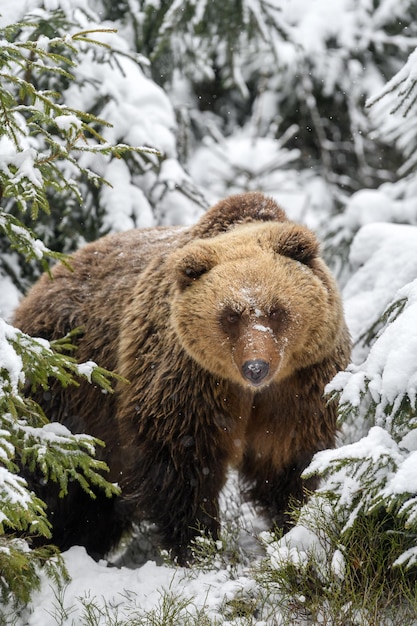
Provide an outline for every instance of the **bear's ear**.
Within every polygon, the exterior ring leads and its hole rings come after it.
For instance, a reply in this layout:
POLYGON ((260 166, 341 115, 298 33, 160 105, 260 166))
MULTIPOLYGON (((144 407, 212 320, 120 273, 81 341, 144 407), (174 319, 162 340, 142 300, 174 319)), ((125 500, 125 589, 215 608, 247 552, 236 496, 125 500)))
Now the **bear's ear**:
POLYGON ((219 202, 208 210, 206 214, 193 226, 194 237, 205 238, 209 238, 221 233, 230 231, 235 227, 243 224, 252 223, 258 224, 276 222, 287 222, 288 219, 283 209, 271 198, 266 196, 260 192, 248 192, 240 194, 233 195, 219 202))
POLYGON ((202 275, 206 273, 216 265, 217 261, 214 251, 207 247, 202 247, 189 251, 181 257, 180 257, 176 264, 176 275, 177 283, 180 289, 183 290, 199 279, 202 275))
POLYGON ((278 238, 274 240, 273 248, 278 253, 298 261, 308 266, 313 259, 319 255, 319 244, 314 234, 306 227, 295 224, 288 224, 280 231, 278 238))

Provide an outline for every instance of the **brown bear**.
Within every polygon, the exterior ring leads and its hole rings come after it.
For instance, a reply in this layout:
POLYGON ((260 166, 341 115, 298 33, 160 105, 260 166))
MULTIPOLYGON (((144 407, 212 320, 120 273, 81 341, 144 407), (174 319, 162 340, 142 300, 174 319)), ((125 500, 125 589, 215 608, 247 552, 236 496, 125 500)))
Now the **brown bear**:
POLYGON ((63 550, 74 544, 84 545, 93 556, 104 556, 133 522, 147 519, 156 524, 162 543, 181 563, 188 561, 190 542, 201 529, 215 537, 219 532, 218 498, 230 466, 238 469, 246 492, 278 524, 286 528, 289 499, 303 500, 304 488, 315 489, 315 478, 304 482, 300 476, 316 451, 335 445, 337 406, 323 397, 324 387, 349 360, 350 342, 335 281, 319 254, 317 239, 307 228, 291 222, 273 200, 257 192, 233 196, 215 205, 192 227, 153 228, 113 234, 85 246, 70 258, 71 271, 61 263, 37 282, 16 311, 15 324, 28 334, 54 339, 79 326, 84 330, 78 342, 77 357, 80 362, 91 359, 131 381, 118 383, 114 394, 107 394, 87 383, 64 389, 54 382, 47 393, 36 397, 51 420, 58 420, 75 432, 87 432, 107 442, 103 457, 110 468, 110 478, 121 486, 121 496, 110 499, 99 493, 94 501, 74 483, 67 498, 61 499, 55 486, 31 478, 31 484, 48 505, 53 526, 53 541, 63 550))

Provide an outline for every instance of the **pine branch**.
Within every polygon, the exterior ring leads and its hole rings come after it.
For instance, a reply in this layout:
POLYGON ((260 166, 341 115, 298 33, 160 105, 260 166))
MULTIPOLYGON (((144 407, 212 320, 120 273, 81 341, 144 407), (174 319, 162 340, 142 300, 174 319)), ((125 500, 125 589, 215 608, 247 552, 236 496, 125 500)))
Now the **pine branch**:
POLYGON ((389 94, 394 94, 398 97, 398 102, 392 106, 391 111, 392 115, 401 110, 405 118, 415 106, 417 101, 417 49, 410 54, 406 63, 396 75, 390 80, 386 84, 382 90, 374 96, 368 99, 366 103, 366 107, 371 107, 389 94))
MULTIPOLYGON (((56 164, 66 160, 96 187, 108 183, 104 178, 80 164, 76 154, 82 152, 120 158, 131 152, 160 156, 159 150, 146 146, 135 147, 124 144, 110 145, 97 129, 112 126, 108 122, 90 113, 71 108, 59 102, 60 93, 50 90, 40 90, 26 79, 28 65, 31 77, 34 73, 51 73, 70 81, 75 77, 68 71, 68 67, 75 67, 77 62, 68 55, 78 53, 74 43, 96 44, 108 50, 110 46, 89 36, 94 34, 115 32, 112 28, 80 31, 70 36, 50 38, 43 37, 42 46, 36 41, 5 43, 0 48, 0 137, 5 134, 13 141, 16 151, 5 157, 4 167, 0 170, 0 181, 3 191, 3 199, 15 198, 21 211, 30 210, 32 219, 36 219, 40 210, 49 213, 48 187, 52 186, 57 192, 70 191, 81 201, 77 183, 68 182, 56 164), (28 147, 26 139, 30 136, 37 136, 44 142, 45 148, 40 152, 28 147), (57 46, 64 51, 59 53, 50 50, 57 46)), ((0 35, 10 34, 8 29, 2 29, 0 35)))

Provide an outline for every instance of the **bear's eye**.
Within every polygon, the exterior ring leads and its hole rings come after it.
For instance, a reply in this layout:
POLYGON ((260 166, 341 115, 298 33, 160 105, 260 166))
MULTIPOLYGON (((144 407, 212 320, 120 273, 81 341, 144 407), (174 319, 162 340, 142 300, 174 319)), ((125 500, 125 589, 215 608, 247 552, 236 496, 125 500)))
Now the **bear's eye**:
POLYGON ((220 319, 221 324, 230 332, 233 327, 237 327, 238 324, 241 319, 241 315, 240 312, 230 309, 226 309, 221 312, 220 319))
POLYGON ((240 315, 236 312, 228 312, 226 315, 226 321, 230 324, 236 324, 240 319, 240 315))
POLYGON ((230 323, 234 324, 238 322, 240 318, 240 315, 237 313, 231 313, 228 315, 228 319, 229 323, 230 323))

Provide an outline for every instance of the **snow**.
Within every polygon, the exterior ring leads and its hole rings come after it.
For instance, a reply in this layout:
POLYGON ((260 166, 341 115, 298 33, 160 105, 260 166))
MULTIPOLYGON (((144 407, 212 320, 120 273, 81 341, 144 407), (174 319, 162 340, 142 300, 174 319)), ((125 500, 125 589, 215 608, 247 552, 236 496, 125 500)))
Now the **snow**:
POLYGON ((344 579, 346 564, 345 558, 341 550, 336 550, 334 553, 331 564, 331 567, 333 574, 342 580, 344 579))
POLYGON ((15 149, 10 144, 10 142, 2 142, 0 144, 0 148, 1 166, 3 170, 12 166, 17 167, 14 179, 17 182, 23 178, 27 178, 36 186, 41 186, 42 182, 42 177, 36 166, 35 160, 37 155, 36 151, 30 148, 17 153, 15 149), (8 153, 2 149, 2 144, 8 144, 12 150, 8 153))
POLYGON ((349 458, 365 458, 376 464, 380 459, 389 453, 390 456, 397 455, 396 460, 400 460, 399 448, 387 431, 380 427, 376 426, 369 430, 368 435, 357 442, 339 448, 322 451, 316 454, 314 459, 308 468, 308 472, 321 472, 328 465, 329 461, 340 461, 349 458))
POLYGON ((273 331, 271 327, 268 327, 261 324, 254 324, 253 327, 253 329, 262 332, 273 334, 273 331))
MULTIPOLYGON (((181 612, 183 618, 187 613, 196 614, 198 610, 204 609, 213 621, 222 619, 221 612, 224 601, 234 597, 241 589, 248 591, 253 583, 245 577, 239 577, 235 580, 230 580, 225 573, 216 571, 195 575, 182 568, 175 569, 149 561, 140 568, 134 570, 123 567, 119 569, 106 567, 106 563, 93 561, 81 547, 73 547, 65 553, 65 561, 72 580, 65 590, 64 607, 67 618, 59 623, 63 626, 71 626, 78 623, 85 612, 85 604, 94 602, 98 606, 103 607, 105 598, 110 604, 110 614, 126 620, 138 621, 149 611, 155 611, 156 623, 162 623, 163 607, 163 595, 179 596, 187 601, 187 607, 181 612)), ((58 612, 56 592, 45 580, 45 589, 34 595, 33 611, 25 615, 25 626, 56 626, 55 616, 58 612)), ((95 623, 105 626, 110 622, 104 613, 101 619, 95 623)), ((180 615, 176 623, 181 624, 180 615)))
POLYGON ((82 375, 86 377, 89 382, 91 382, 91 377, 95 368, 97 367, 97 364, 93 361, 88 361, 83 363, 82 363, 77 366, 78 372, 82 375))
POLYGON ((0 490, 2 505, 7 511, 7 507, 20 506, 27 510, 29 502, 28 491, 25 489, 26 483, 24 479, 12 473, 4 467, 0 467, 0 490))
POLYGON ((281 189, 279 199, 298 191, 298 184, 295 176, 284 168, 298 157, 298 150, 289 151, 282 147, 277 140, 270 138, 259 138, 253 136, 245 130, 235 134, 219 143, 207 138, 204 145, 196 151, 190 166, 191 175, 197 179, 202 186, 210 190, 209 200, 212 202, 225 195, 224 190, 226 186, 229 193, 253 190, 260 188, 267 192, 270 188, 281 189), (268 179, 267 184, 262 178, 268 179))
MULTIPOLYGON (((78 77, 87 80, 81 87, 73 82, 66 92, 66 105, 76 109, 83 108, 82 102, 94 101, 103 98, 109 101, 100 114, 103 118, 112 120, 112 127, 103 132, 105 139, 115 145, 121 136, 132 146, 146 145, 157 148, 168 156, 176 155, 175 138, 172 132, 176 124, 171 103, 161 88, 148 78, 131 59, 123 56, 118 59, 118 66, 109 71, 106 65, 94 64, 94 81, 90 83, 91 79, 92 53, 85 55, 75 71, 78 77), (142 113, 137 117, 137 111, 142 113)), ((113 44, 117 44, 117 36, 113 35, 113 44)))
MULTIPOLYGON (((17 626, 56 626, 58 617, 60 626, 73 626, 83 623, 88 607, 95 606, 96 626, 108 626, 112 619, 130 620, 134 623, 141 623, 151 613, 155 621, 146 623, 163 624, 166 598, 180 598, 183 608, 175 618, 180 625, 187 615, 198 615, 198 611, 204 611, 212 624, 230 624, 224 619, 226 603, 241 595, 250 597, 256 586, 248 567, 223 566, 219 555, 218 563, 211 566, 204 564, 190 568, 185 568, 148 560, 140 566, 110 567, 106 560, 95 561, 88 555, 83 547, 74 546, 63 554, 65 564, 71 579, 61 593, 42 572, 40 591, 35 592, 31 602, 22 613, 16 623, 17 626)), ((248 526, 246 531, 248 535, 240 540, 246 546, 248 559, 259 559, 259 548, 252 537, 253 529, 248 526)), ((235 516, 237 504, 229 500, 229 511, 225 510, 225 519, 235 516)), ((243 506, 243 515, 249 525, 253 519, 253 512, 243 506)), ((233 488, 235 476, 231 476, 228 488, 233 488)), ((224 544, 220 540, 217 547, 220 555, 224 544)), ((225 498, 235 497, 226 491, 225 498)), ((262 526, 258 526, 255 532, 259 533, 262 526)), ((245 522, 243 518, 239 522, 241 527, 245 522)))
POLYGON ((357 407, 369 381, 368 390, 373 400, 377 402, 376 423, 384 419, 386 407, 394 403, 395 407, 407 395, 411 402, 415 402, 417 387, 416 362, 417 344, 417 328, 415 323, 417 312, 417 258, 414 252, 417 245, 417 229, 413 226, 382 223, 369 223, 360 229, 351 247, 350 262, 354 273, 343 291, 346 316, 353 340, 357 344, 353 356, 353 363, 346 372, 339 374, 329 386, 328 390, 342 388, 341 403, 348 402, 357 407), (392 310, 392 321, 383 334, 376 339, 370 350, 360 341, 363 331, 372 327, 384 313, 392 310), (401 314, 395 318, 395 305, 398 301, 405 303, 401 314))
POLYGON ((394 107, 392 113, 399 109, 403 111, 404 116, 406 116, 409 108, 415 105, 415 85, 417 78, 417 50, 411 53, 407 62, 399 72, 389 81, 385 85, 381 92, 368 99, 367 104, 369 107, 376 103, 380 99, 393 91, 395 86, 400 85, 400 89, 397 95, 401 98, 394 107))
POLYGON ((80 129, 82 126, 81 120, 72 114, 68 113, 63 115, 55 116, 54 120, 58 127, 65 130, 68 130, 72 128, 76 130, 80 129))
MULTIPOLYGON (((17 394, 18 392, 18 383, 22 381, 22 359, 13 348, 10 341, 16 338, 16 330, 0 318, 0 358, 1 368, 7 372, 8 381, 17 394)), ((3 389, 0 387, 0 397, 4 394, 3 389)))

